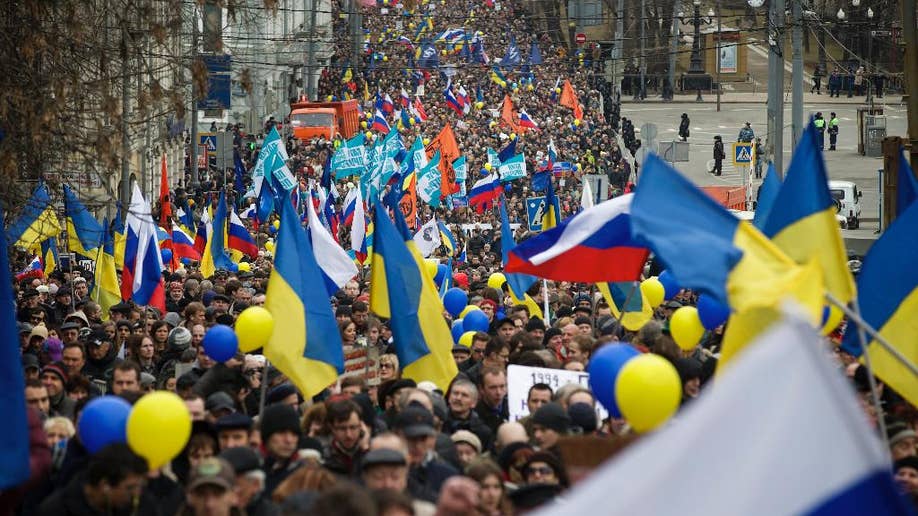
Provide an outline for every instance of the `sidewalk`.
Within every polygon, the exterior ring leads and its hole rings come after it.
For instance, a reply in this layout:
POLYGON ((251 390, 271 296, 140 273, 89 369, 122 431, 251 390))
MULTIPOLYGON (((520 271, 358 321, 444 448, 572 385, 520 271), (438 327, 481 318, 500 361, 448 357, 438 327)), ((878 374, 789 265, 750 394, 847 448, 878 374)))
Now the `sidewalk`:
MULTIPOLYGON (((803 93, 804 104, 835 104, 866 105, 866 96, 854 96, 848 99, 843 92, 842 97, 831 97, 826 93, 821 95, 811 94, 808 90, 803 93)), ((721 104, 767 104, 767 92, 723 92, 721 96, 721 104)), ((696 104, 697 93, 684 94, 676 93, 672 101, 665 101, 658 95, 648 96, 644 101, 636 101, 630 96, 622 95, 622 104, 663 104, 667 103, 678 104, 696 104)), ((885 95, 881 98, 874 97, 874 105, 882 105, 903 104, 903 97, 899 94, 885 95)), ((716 94, 702 92, 703 99, 701 103, 708 104, 716 104, 716 94)), ((786 92, 784 101, 787 107, 791 102, 791 92, 786 92)))

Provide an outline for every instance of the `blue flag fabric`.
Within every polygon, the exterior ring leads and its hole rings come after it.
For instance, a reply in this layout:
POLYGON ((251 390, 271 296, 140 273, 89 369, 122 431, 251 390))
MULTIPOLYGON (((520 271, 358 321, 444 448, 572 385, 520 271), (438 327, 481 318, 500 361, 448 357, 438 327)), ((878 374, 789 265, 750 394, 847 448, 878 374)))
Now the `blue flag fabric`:
MULTIPOLYGON (((7 251, 11 243, 4 231, 0 245, 0 271, 4 271, 0 276, 0 394, 0 411, 4 418, 4 428, 0 435, 0 452, 3 458, 0 462, 0 491, 22 484, 30 477, 29 433, 26 404, 23 386, 25 382, 18 343, 19 339, 16 333, 15 308, 12 294, 13 290, 10 278, 10 267, 7 251)), ((0 227, 4 227, 4 214, 0 209, 0 227)))
POLYGON ((914 201, 918 195, 918 180, 915 176, 912 168, 909 164, 905 155, 904 148, 900 148, 899 162, 896 207, 896 216, 901 215, 914 201))
MULTIPOLYGON (((509 260, 509 256, 510 250, 516 246, 508 215, 506 208, 506 199, 502 199, 500 206, 501 228, 501 242, 502 264, 505 268, 509 260)), ((506 280, 507 284, 516 299, 524 299, 527 291, 538 279, 534 276, 525 274, 509 273, 505 273, 506 280)))
POLYGON ((534 40, 531 45, 529 60, 529 65, 542 65, 542 58, 540 50, 538 43, 534 40))
POLYGON ((238 149, 234 149, 234 167, 235 177, 234 188, 237 194, 236 197, 236 204, 239 205, 245 192, 244 185, 244 181, 245 167, 238 151, 238 149))
POLYGON ((517 154, 516 147, 516 143, 519 138, 515 138, 504 148, 498 153, 498 158, 501 163, 510 159, 517 154))
POLYGON ((753 220, 753 225, 760 230, 763 230, 769 214, 781 188, 781 181, 774 169, 774 165, 770 163, 762 184, 759 190, 757 203, 755 213, 753 220))
POLYGON ((511 36, 511 39, 505 55, 501 62, 501 68, 512 68, 518 66, 521 61, 520 51, 516 41, 515 36, 511 36))

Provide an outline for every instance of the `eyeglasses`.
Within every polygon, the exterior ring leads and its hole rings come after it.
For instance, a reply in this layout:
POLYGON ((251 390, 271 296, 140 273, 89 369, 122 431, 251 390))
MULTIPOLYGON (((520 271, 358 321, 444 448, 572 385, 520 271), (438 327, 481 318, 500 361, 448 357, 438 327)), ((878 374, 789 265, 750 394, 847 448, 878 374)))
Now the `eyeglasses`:
POLYGON ((390 363, 380 363, 380 368, 390 368, 394 369, 394 364, 390 363))

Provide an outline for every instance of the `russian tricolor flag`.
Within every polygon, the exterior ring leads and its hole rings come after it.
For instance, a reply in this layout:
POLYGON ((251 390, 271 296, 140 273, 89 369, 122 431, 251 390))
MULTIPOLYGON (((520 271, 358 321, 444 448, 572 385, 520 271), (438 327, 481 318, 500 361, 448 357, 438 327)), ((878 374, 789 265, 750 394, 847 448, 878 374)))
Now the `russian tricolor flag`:
POLYGON ((158 308, 161 312, 165 312, 165 298, 162 274, 163 266, 157 239, 157 228, 154 222, 149 204, 144 200, 139 186, 135 184, 125 223, 126 233, 124 268, 122 274, 122 299, 132 299, 138 305, 149 305, 158 308))
POLYGON ((388 134, 390 130, 390 127, 385 117, 382 112, 378 109, 376 109, 373 116, 371 128, 375 130, 384 134, 388 134))
POLYGON ((454 111, 460 116, 464 115, 462 105, 453 93, 451 88, 451 84, 448 84, 444 90, 444 94, 447 105, 450 108, 454 111))
POLYGON ((201 261, 201 253, 196 249, 194 240, 177 224, 173 222, 172 229, 172 249, 174 258, 188 258, 197 261, 201 261))
POLYGON ((16 274, 16 280, 19 281, 29 278, 41 278, 44 274, 42 265, 39 256, 35 256, 32 260, 20 273, 16 274))
POLYGON ((500 182, 496 174, 490 174, 475 183, 469 193, 469 205, 475 208, 478 214, 489 208, 493 203, 499 199, 502 190, 500 182))
POLYGON ((526 240, 510 251, 505 272, 523 273, 554 280, 591 283, 606 282, 633 281, 639 279, 649 252, 631 238, 630 211, 633 194, 627 194, 599 204, 561 222, 558 226, 526 240))
POLYGON ((408 108, 410 104, 410 99, 409 95, 405 89, 401 87, 400 100, 400 104, 401 104, 403 108, 408 108))
POLYGON ((237 214, 233 211, 230 216, 227 233, 227 247, 239 251, 252 258, 256 258, 258 254, 257 245, 237 214))
POLYGON ((522 127, 532 129, 539 130, 538 126, 532 118, 524 111, 520 109, 519 120, 519 125, 522 127))
POLYGON ((391 114, 394 109, 394 104, 388 92, 383 98, 381 107, 383 112, 387 115, 391 114))
POLYGON ((419 98, 416 97, 410 109, 410 110, 415 117, 421 121, 425 121, 429 118, 419 98))
POLYGON ((457 99, 461 105, 463 110, 463 114, 468 114, 471 109, 471 102, 468 94, 464 87, 460 85, 457 94, 457 99))

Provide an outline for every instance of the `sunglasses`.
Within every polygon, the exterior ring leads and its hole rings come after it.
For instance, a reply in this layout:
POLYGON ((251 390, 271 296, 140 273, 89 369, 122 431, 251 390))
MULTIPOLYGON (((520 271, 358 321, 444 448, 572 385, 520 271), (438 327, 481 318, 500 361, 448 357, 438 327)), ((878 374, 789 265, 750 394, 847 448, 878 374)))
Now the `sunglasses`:
POLYGON ((527 476, 530 475, 538 474, 541 476, 546 476, 554 474, 554 470, 550 467, 546 466, 542 466, 540 467, 533 467, 527 468, 526 472, 527 476))

